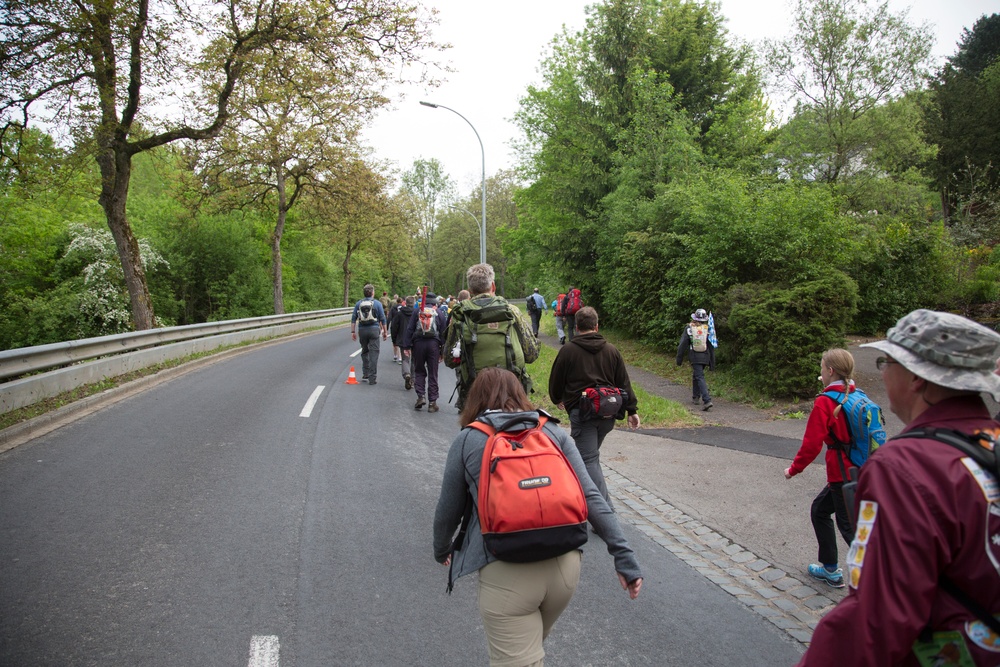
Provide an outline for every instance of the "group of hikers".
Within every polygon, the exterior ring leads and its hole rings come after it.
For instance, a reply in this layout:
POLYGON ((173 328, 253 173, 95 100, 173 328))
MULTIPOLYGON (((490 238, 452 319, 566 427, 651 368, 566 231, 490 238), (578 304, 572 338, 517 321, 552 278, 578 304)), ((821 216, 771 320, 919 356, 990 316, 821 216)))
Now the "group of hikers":
MULTIPOLYGON (((821 392, 815 400, 799 452, 783 473, 789 479, 802 472, 825 448, 827 481, 810 508, 820 558, 805 573, 833 587, 849 586, 849 594, 820 621, 800 665, 998 665, 1000 661, 1000 473, 993 445, 1000 423, 991 417, 980 392, 1000 398, 1000 333, 957 315, 919 309, 902 318, 883 341, 866 344, 886 354, 877 360, 891 409, 906 425, 902 434, 887 440, 881 410, 854 382, 854 358, 847 349, 829 349, 820 360, 821 392), (842 565, 838 557, 837 532, 850 548, 842 565)), ((543 642, 571 598, 579 581, 581 551, 589 525, 605 541, 621 586, 633 600, 642 589, 642 571, 616 517, 600 465, 600 446, 618 419, 640 427, 636 398, 620 351, 600 335, 597 310, 583 305, 575 287, 550 303, 557 318, 560 347, 549 376, 548 398, 569 414, 569 432, 531 402, 531 380, 524 367, 538 358, 537 328, 547 304, 537 290, 527 297, 530 326, 517 308, 496 294, 492 266, 478 263, 467 271, 469 290, 448 307, 432 293, 406 298, 389 320, 407 388, 417 388, 416 409, 438 410, 437 366, 440 361, 457 370, 460 429, 449 450, 433 528, 434 558, 449 568, 449 584, 466 574, 478 573, 478 599, 491 665, 543 665, 543 642)), ((717 343, 712 314, 698 308, 681 334, 676 363, 687 357, 692 365, 692 401, 706 411, 713 407, 703 370, 714 368, 717 343)), ((374 291, 369 284, 352 317, 352 336, 362 341, 363 372, 374 385, 378 339, 388 336, 383 307, 372 305, 374 291), (375 311, 374 321, 364 322, 367 307, 375 311)))

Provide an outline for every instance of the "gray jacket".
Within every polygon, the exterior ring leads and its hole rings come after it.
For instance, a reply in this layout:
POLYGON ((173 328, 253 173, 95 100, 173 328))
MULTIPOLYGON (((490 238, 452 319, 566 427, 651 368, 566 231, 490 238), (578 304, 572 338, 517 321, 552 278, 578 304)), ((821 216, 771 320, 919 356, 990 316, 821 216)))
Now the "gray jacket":
MULTIPOLYGON (((458 434, 452 444, 446 462, 443 481, 434 520, 434 558, 442 564, 452 551, 452 542, 464 516, 466 503, 478 497, 478 486, 482 455, 488 437, 480 431, 467 427, 458 434)), ((629 583, 642 576, 635 554, 629 546, 616 517, 589 476, 574 441, 566 431, 550 421, 544 427, 545 431, 563 451, 577 475, 586 496, 589 522, 600 537, 606 542, 608 551, 614 558, 616 569, 629 583)), ((474 508, 463 544, 453 554, 453 579, 478 570, 497 559, 485 549, 477 512, 474 508)), ((527 420, 523 428, 533 426, 538 412, 506 413, 497 411, 484 413, 479 419, 496 428, 516 415, 524 415, 527 420)))

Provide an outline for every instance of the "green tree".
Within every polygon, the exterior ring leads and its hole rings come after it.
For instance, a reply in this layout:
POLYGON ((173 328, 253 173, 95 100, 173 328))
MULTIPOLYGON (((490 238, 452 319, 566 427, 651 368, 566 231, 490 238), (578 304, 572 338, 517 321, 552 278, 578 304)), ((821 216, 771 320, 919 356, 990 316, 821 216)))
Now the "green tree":
MULTIPOLYGON (((600 306, 603 284, 597 270, 607 250, 605 198, 618 187, 618 160, 633 147, 621 144, 628 139, 637 115, 648 103, 649 90, 655 86, 667 91, 661 99, 682 114, 700 155, 707 151, 722 164, 743 163, 749 154, 760 151, 764 123, 740 125, 756 112, 763 121, 765 109, 748 50, 730 45, 717 4, 674 0, 611 0, 591 8, 586 28, 576 35, 559 35, 542 67, 543 86, 529 88, 516 119, 525 136, 521 147, 527 179, 533 181, 518 197, 519 228, 507 241, 518 252, 522 270, 532 273, 557 273, 563 280, 584 288, 590 302, 600 306)), ((649 153, 672 150, 667 144, 648 145, 649 153)), ((647 180, 638 190, 647 197, 655 183, 647 180)), ((670 178, 659 170, 660 179, 670 178)))
POLYGON ((371 0, 335 5, 317 0, 224 0, 220 2, 181 0, 151 4, 149 0, 122 0, 116 3, 93 0, 69 3, 8 0, 0 27, 3 56, 0 60, 0 147, 7 150, 7 135, 23 131, 32 119, 67 128, 92 151, 101 173, 100 203, 116 245, 128 289, 133 323, 138 330, 155 326, 154 312, 138 245, 126 212, 133 156, 178 140, 203 140, 217 135, 230 116, 232 98, 250 62, 261 53, 291 50, 325 54, 331 63, 346 59, 361 70, 373 60, 383 67, 385 54, 393 54, 391 60, 413 61, 427 44, 427 25, 412 6, 371 0), (179 76, 209 80, 207 97, 188 104, 183 98, 187 89, 173 86, 179 76), (179 118, 158 116, 173 103, 173 109, 194 111, 179 118))
POLYGON ((974 207, 990 200, 990 194, 1000 188, 1000 138, 996 130, 1000 123, 1000 49, 1000 13, 978 18, 972 29, 964 29, 956 54, 952 55, 930 84, 934 104, 927 111, 928 137, 940 147, 930 171, 941 194, 945 217, 950 218, 963 216, 963 208, 974 207))
POLYGON ((869 168, 871 157, 882 137, 872 132, 877 126, 869 117, 881 106, 919 88, 923 80, 932 42, 929 26, 915 26, 908 21, 906 13, 892 13, 886 0, 873 4, 866 0, 799 0, 794 10, 792 34, 785 40, 768 42, 766 49, 768 63, 781 88, 790 94, 795 102, 795 115, 787 133, 791 149, 781 153, 788 171, 829 183, 841 182, 869 168))
POLYGON ((409 207, 418 221, 417 233, 423 245, 425 265, 424 270, 431 287, 434 287, 433 276, 433 268, 435 261, 433 241, 438 223, 438 215, 450 200, 454 200, 454 185, 444 172, 441 163, 433 158, 429 160, 419 159, 415 160, 411 168, 401 175, 402 186, 401 191, 409 200, 409 207))

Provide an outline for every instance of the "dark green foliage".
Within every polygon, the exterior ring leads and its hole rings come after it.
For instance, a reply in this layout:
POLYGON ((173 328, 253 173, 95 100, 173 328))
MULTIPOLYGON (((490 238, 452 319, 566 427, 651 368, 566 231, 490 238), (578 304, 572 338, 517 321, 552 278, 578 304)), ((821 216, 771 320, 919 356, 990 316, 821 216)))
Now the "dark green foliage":
POLYGON ((793 395, 806 396, 815 393, 818 364, 823 352, 829 348, 845 346, 844 335, 857 307, 857 287, 851 279, 839 271, 827 271, 813 279, 785 288, 756 284, 735 285, 727 295, 732 307, 720 336, 729 333, 726 355, 734 364, 734 375, 768 393, 781 396, 793 395))
POLYGON ((844 269, 857 283, 859 296, 857 313, 851 331, 861 334, 874 334, 884 331, 905 314, 919 307, 951 309, 951 305, 942 300, 953 280, 948 271, 948 249, 942 223, 927 223, 886 216, 879 216, 875 219, 854 224, 856 249, 852 254, 854 258, 844 269))
POLYGON ((985 193, 997 191, 1000 182, 1000 108, 1000 13, 980 17, 971 30, 965 30, 956 53, 947 62, 930 85, 934 103, 926 112, 928 138, 940 148, 930 171, 944 199, 946 216, 962 215, 964 207, 975 206, 985 193))

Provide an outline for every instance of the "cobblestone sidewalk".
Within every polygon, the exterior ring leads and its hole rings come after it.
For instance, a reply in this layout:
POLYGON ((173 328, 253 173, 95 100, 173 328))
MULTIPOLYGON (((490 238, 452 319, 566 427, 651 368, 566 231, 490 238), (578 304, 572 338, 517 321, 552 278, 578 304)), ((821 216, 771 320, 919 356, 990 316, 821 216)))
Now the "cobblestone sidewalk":
POLYGON ((606 481, 620 519, 627 521, 739 601, 802 644, 807 645, 818 622, 824 613, 843 597, 844 592, 810 580, 804 573, 800 577, 791 575, 723 536, 711 528, 685 514, 652 492, 626 478, 610 465, 604 463, 606 481))

